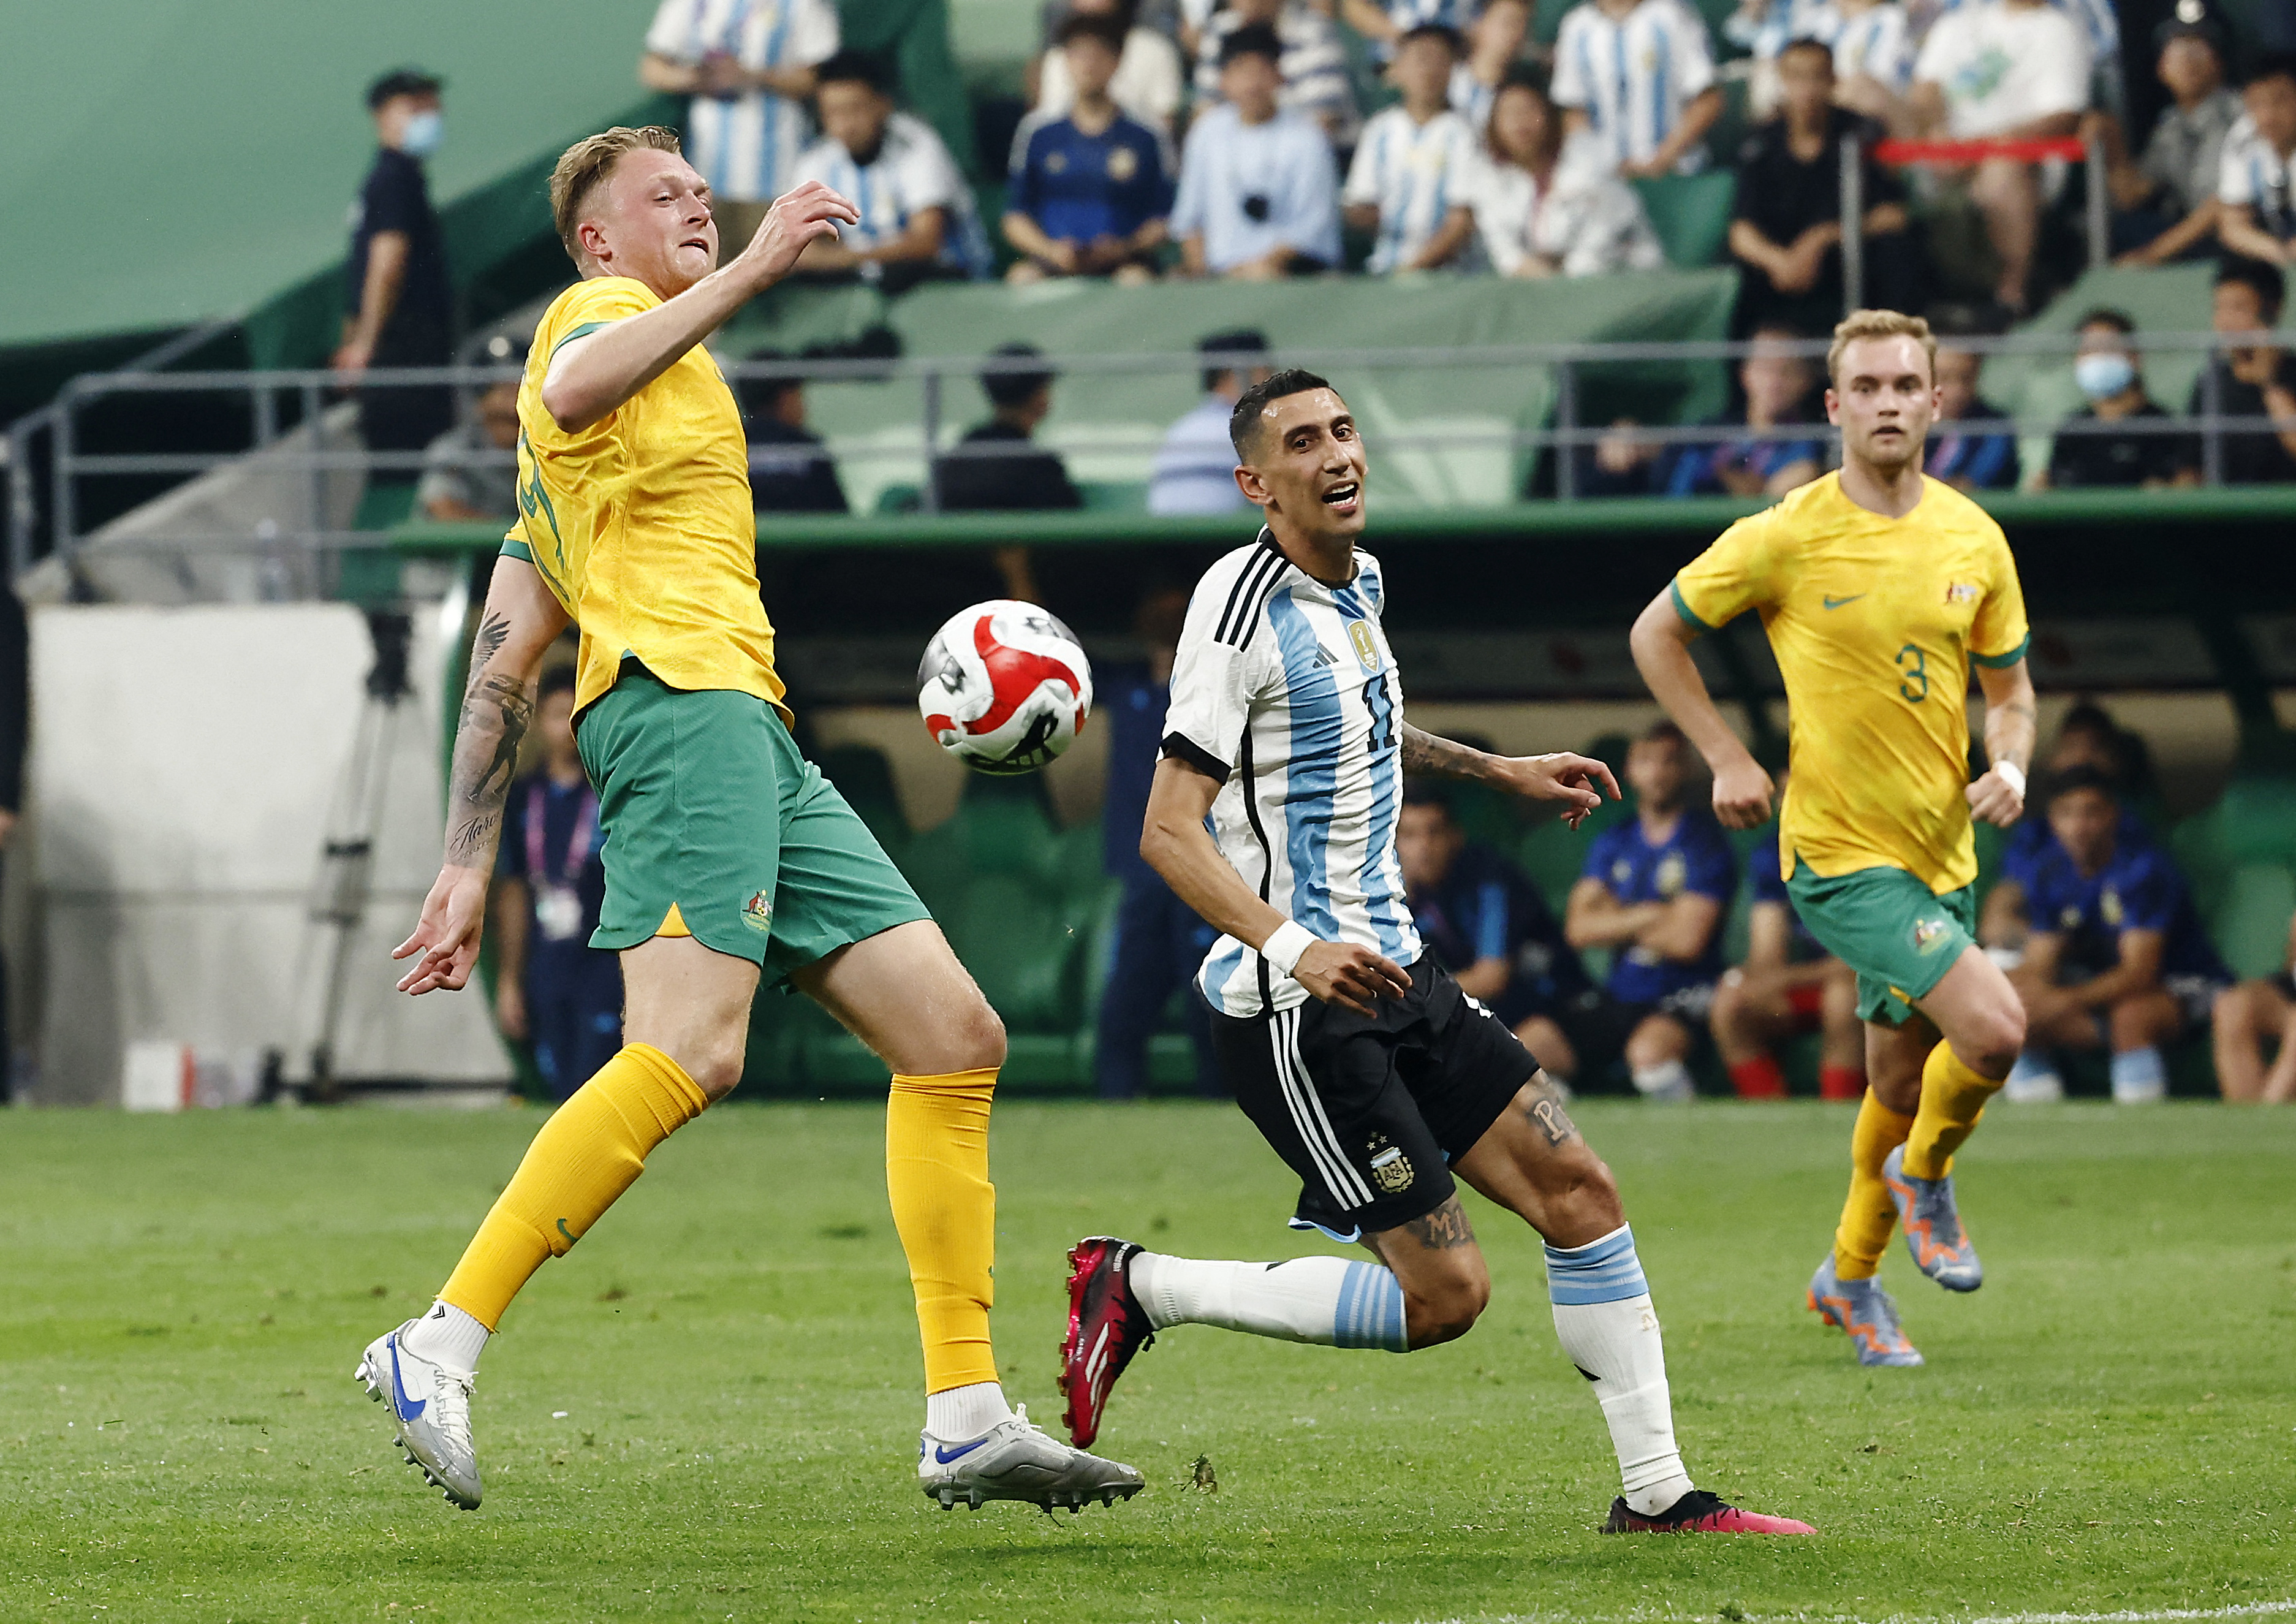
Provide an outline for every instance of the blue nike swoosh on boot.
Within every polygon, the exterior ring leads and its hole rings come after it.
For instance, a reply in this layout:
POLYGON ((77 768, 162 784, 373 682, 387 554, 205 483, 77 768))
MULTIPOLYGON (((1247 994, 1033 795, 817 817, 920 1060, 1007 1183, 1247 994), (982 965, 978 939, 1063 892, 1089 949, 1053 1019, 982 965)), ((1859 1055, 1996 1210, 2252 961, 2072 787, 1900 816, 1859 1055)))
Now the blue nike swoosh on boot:
POLYGON ((988 1439, 984 1437, 953 1449, 938 1445, 933 1448, 937 1463, 946 1464, 976 1450, 984 1445, 988 1439))
POLYGON ((399 1370, 398 1345, 394 1335, 390 1343, 392 1361, 392 1382, 394 1392, 394 1406, 403 1422, 419 1418, 427 1407, 428 1401, 412 1402, 405 1393, 399 1370))

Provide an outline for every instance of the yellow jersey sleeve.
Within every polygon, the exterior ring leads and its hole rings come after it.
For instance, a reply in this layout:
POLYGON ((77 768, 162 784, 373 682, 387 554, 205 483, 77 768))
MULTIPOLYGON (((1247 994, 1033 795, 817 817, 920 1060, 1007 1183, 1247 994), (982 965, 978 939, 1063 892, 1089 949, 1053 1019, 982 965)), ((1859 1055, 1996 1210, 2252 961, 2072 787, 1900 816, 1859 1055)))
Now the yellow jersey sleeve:
POLYGON ((1775 508, 1737 521, 1693 561, 1677 573, 1671 586, 1672 602, 1678 615, 1695 630, 1718 629, 1748 609, 1775 604, 1782 595, 1774 519, 1775 508))
MULTIPOLYGON (((545 313, 535 333, 521 390, 521 439, 528 448, 559 453, 609 439, 618 413, 611 413, 595 423, 572 434, 562 430, 539 409, 539 392, 550 364, 560 349, 612 323, 655 308, 661 301, 635 279, 615 277, 581 281, 563 293, 545 313), (536 409, 525 410, 524 396, 532 395, 536 409)), ((509 528, 500 549, 501 554, 531 563, 536 562, 526 525, 529 504, 548 504, 546 493, 526 479, 521 469, 521 518, 509 528)))
POLYGON ((1968 645, 1971 660, 1980 666, 2000 669, 2013 665, 2025 657, 2030 639, 2025 606, 2013 556, 2005 538, 1996 529, 1989 548, 1992 575, 1972 626, 1968 645))

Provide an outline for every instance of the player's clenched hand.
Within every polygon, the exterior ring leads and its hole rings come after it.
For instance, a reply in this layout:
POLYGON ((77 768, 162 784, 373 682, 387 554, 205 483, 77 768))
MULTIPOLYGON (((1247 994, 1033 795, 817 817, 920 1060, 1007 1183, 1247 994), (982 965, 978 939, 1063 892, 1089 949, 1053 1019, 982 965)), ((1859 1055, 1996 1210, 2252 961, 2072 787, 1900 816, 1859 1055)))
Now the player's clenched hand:
POLYGON ((2024 795, 2021 789, 2001 775, 1997 768, 1991 768, 1968 785, 1965 792, 1973 817, 1997 826, 2007 827, 2020 820, 2024 811, 2024 795))
POLYGON ((1767 820, 1775 787, 1769 775, 1750 755, 1715 772, 1711 803, 1717 818, 1726 829, 1753 829, 1767 820))
POLYGON ((787 274, 795 265, 806 248, 820 238, 836 239, 840 224, 858 224, 859 215, 856 205, 824 183, 808 180, 776 200, 749 244, 743 249, 736 263, 759 277, 761 286, 787 274))
POLYGON ((1401 997, 1410 990, 1408 974, 1389 959, 1359 945, 1317 940, 1302 951, 1292 974, 1313 997, 1328 1003, 1334 1003, 1367 1016, 1375 1014, 1374 1001, 1382 997, 1401 997))
POLYGON ((487 890, 486 875, 476 870, 450 865, 443 868, 424 902, 416 928, 408 939, 393 950, 392 958, 401 960, 419 955, 418 962, 397 985, 399 991, 418 995, 439 987, 456 991, 466 984, 477 960, 482 931, 487 890))
POLYGON ((1532 800, 1560 803, 1559 816, 1573 829, 1601 805, 1606 792, 1609 800, 1620 800, 1620 792, 1609 767, 1599 759, 1570 752, 1557 752, 1545 755, 1507 759, 1502 763, 1501 783, 1512 791, 1532 800))

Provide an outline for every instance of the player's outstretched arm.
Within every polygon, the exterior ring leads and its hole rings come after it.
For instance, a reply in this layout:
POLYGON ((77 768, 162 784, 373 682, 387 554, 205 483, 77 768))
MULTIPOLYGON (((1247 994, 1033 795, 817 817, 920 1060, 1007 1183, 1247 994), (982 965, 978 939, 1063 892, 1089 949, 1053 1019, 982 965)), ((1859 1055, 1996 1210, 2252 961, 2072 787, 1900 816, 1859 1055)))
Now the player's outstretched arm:
MULTIPOLYGON (((1168 757, 1158 763, 1144 824, 1140 853, 1179 898, 1216 930, 1263 951, 1292 922, 1254 892, 1221 854, 1204 824, 1221 787, 1219 781, 1189 763, 1168 757)), ((1401 996, 1409 990, 1408 975, 1390 959, 1357 945, 1314 939, 1305 945, 1289 973, 1315 997, 1369 1015, 1378 997, 1401 996)), ((1281 956, 1283 945, 1275 943, 1270 962, 1281 956)))
POLYGON ((504 557, 496 562, 474 644, 449 772, 444 862, 411 936, 392 952, 394 959, 417 958, 398 989, 412 994, 463 988, 475 965, 506 798, 536 704, 536 677, 544 652, 569 621, 565 611, 529 562, 504 557))
POLYGON ((1402 729, 1402 757, 1406 771, 1480 781, 1533 800, 1561 803, 1561 818, 1574 828, 1602 804, 1605 793, 1614 801, 1621 796, 1609 767, 1598 759, 1569 752, 1513 758, 1495 755, 1423 732, 1406 723, 1402 729))
POLYGON ((1767 820, 1775 788, 1772 780, 1722 718, 1688 650, 1695 631, 1675 609, 1671 587, 1655 596, 1636 621, 1629 639, 1636 665, 1655 699, 1700 751, 1713 775, 1712 805, 1718 820, 1728 828, 1753 829, 1767 820))
POLYGON ((739 256, 652 310, 612 323, 560 347, 551 359, 540 393, 543 406, 562 430, 576 433, 606 417, 723 324, 747 301, 789 273, 808 245, 821 238, 836 238, 839 225, 858 222, 856 205, 821 182, 800 185, 775 202, 755 235, 739 256))
POLYGON ((1967 787, 1967 795, 1973 817, 2005 828, 2023 815, 2027 772, 2036 741, 2037 723, 2035 693, 2026 660, 2010 666, 1997 668, 1979 664, 1976 668, 1986 703, 1984 738, 1989 765, 1988 771, 1967 787))

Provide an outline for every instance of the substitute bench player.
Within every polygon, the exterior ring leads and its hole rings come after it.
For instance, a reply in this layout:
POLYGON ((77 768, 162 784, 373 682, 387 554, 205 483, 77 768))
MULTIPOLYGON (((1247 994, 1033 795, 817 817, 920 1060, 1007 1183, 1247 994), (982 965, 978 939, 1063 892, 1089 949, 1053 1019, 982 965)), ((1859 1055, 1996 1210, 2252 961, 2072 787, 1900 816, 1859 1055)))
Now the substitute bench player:
POLYGON ((1774 783, 1715 708, 1688 650, 1690 642, 1751 609, 1759 611, 1785 683, 1790 707, 1792 775, 1780 820, 1780 859, 1795 911, 1818 941, 1857 972, 1870 1081, 1853 1134, 1851 1185, 1833 1247, 1809 1285, 1808 1306, 1849 1334, 1863 1365, 1921 1365, 1875 1275, 1894 1221, 1900 1221, 1918 1267, 1949 1291, 1977 1290, 1982 1271, 1956 1209, 1951 1162, 2022 1046, 2025 1016, 2009 980, 1975 943, 1973 816, 2005 827, 2020 817, 2036 725, 2025 610, 2013 559, 1999 527, 1968 496, 1922 473, 1924 436, 1936 414, 1935 341, 1922 318, 1864 309, 1837 325, 1828 357, 1827 414, 1842 433, 1843 466, 1731 528, 1645 608, 1631 634, 1635 657, 1653 693, 1703 754, 1714 775, 1713 808, 1725 825, 1751 829, 1768 819, 1774 783), (1972 665, 1984 694, 1987 770, 1969 783, 1966 700, 1972 665))
POLYGON ((1405 770, 1482 780, 1580 819, 1618 788, 1601 762, 1571 754, 1503 759, 1425 734, 1406 724, 1398 667, 1382 627, 1386 589, 1378 562, 1355 545, 1365 527, 1365 452, 1346 404, 1321 377, 1292 369, 1245 390, 1230 420, 1240 488, 1266 515, 1260 537, 1214 564, 1193 594, 1171 682, 1171 704, 1142 836, 1142 855, 1220 936, 1198 974, 1220 1066, 1242 1109, 1303 1181, 1293 1225, 1369 1246, 1377 1263, 1323 1255, 1273 1264, 1181 1259, 1109 1237, 1087 1238, 1071 1251, 1071 1314, 1062 1372, 1072 1439, 1091 1443, 1113 1382, 1155 1332, 1194 1323, 1292 1341, 1406 1353, 1464 1335, 1486 1305, 1491 1284, 1454 1175, 1542 1234, 1556 1331, 1607 1418, 1623 1480, 1607 1530, 1808 1533, 1806 1524, 1743 1512, 1693 1486, 1675 1442, 1660 1326, 1614 1182, 1564 1111, 1562 1096, 1514 1035, 1421 949, 1395 845, 1405 770))

